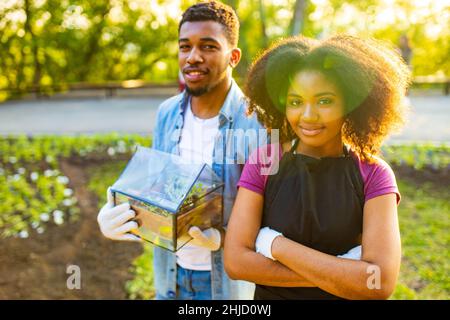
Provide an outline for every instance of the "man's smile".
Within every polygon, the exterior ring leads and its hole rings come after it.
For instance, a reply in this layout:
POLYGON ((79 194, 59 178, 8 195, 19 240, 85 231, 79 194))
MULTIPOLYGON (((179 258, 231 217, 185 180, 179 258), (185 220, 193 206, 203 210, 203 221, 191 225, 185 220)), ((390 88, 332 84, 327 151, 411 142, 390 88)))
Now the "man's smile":
POLYGON ((192 68, 185 68, 183 71, 184 74, 187 80, 191 82, 196 82, 201 80, 209 73, 207 72, 209 71, 198 68, 194 68, 190 67, 192 68))

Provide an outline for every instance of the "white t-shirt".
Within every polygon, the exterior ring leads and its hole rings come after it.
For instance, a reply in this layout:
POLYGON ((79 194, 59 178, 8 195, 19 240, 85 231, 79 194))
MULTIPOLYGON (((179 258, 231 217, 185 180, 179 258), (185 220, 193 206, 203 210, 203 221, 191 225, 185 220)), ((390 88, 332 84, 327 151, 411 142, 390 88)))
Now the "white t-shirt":
MULTIPOLYGON (((180 144, 179 143, 180 155, 186 163, 205 163, 212 166, 214 144, 215 138, 219 132, 219 115, 209 119, 201 119, 196 117, 192 112, 190 102, 186 109, 180 144)), ((186 269, 195 270, 207 271, 211 270, 211 251, 205 248, 192 245, 188 243, 176 252, 177 264, 186 269)))

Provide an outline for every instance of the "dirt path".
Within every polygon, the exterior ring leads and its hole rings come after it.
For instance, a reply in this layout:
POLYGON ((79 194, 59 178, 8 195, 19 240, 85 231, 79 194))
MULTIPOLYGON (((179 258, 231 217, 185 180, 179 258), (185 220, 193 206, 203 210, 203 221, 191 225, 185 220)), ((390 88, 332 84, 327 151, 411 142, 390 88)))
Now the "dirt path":
POLYGON ((131 279, 129 268, 133 259, 143 252, 140 244, 110 241, 102 237, 96 221, 97 209, 97 198, 87 190, 88 177, 86 167, 63 160, 61 164, 61 170, 70 180, 70 186, 74 191, 79 203, 81 213, 78 221, 74 223, 67 223, 62 226, 49 225, 46 231, 41 235, 31 232, 29 238, 25 239, 14 238, 2 239, 0 249, 0 299, 126 299, 125 282, 131 279), (81 290, 67 290, 66 282, 69 275, 66 271, 68 265, 78 265, 81 270, 81 290))

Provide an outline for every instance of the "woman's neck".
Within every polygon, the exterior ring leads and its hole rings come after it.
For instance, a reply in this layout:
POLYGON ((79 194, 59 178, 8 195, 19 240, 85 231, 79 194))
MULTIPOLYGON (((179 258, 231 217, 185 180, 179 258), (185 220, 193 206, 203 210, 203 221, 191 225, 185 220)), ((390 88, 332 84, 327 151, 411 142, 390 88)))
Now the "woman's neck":
POLYGON ((300 139, 296 151, 297 153, 305 155, 316 158, 333 157, 337 157, 342 156, 343 152, 343 143, 340 135, 334 139, 329 141, 325 144, 320 146, 313 146, 304 144, 300 139))

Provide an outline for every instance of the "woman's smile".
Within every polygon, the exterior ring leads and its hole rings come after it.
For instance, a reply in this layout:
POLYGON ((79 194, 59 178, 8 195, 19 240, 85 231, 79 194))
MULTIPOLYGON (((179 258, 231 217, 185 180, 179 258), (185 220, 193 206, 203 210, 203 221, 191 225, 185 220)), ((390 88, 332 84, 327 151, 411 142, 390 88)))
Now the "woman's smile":
POLYGON ((318 135, 323 132, 326 127, 322 125, 314 125, 304 124, 300 124, 299 127, 301 129, 301 133, 306 136, 308 136, 310 137, 318 135))

